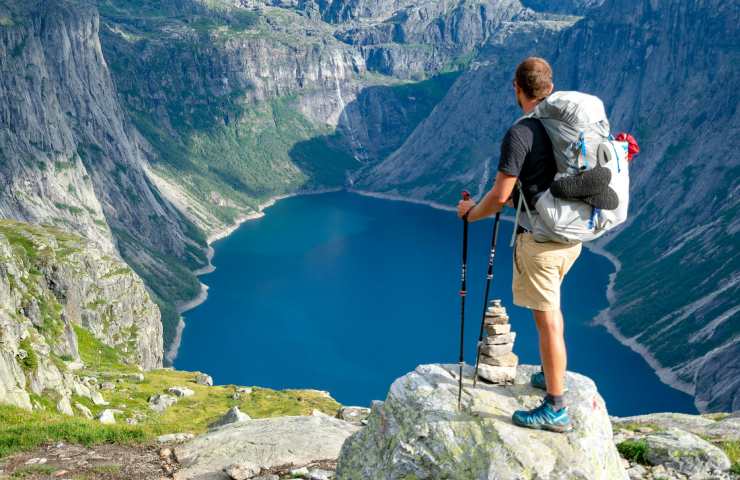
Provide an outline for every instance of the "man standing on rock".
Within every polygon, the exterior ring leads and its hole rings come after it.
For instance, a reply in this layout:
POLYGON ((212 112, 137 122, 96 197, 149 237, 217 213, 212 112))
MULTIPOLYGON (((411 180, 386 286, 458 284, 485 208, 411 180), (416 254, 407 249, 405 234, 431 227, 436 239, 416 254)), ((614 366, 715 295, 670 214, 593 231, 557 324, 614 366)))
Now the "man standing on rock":
MULTIPOLYGON (((569 245, 553 242, 536 242, 528 229, 526 215, 521 217, 517 230, 513 265, 513 300, 516 305, 532 310, 539 334, 539 345, 543 371, 533 375, 531 379, 532 385, 546 390, 547 394, 542 404, 531 411, 516 411, 511 419, 515 424, 525 427, 562 432, 571 430, 571 422, 563 399, 567 358, 564 337, 564 322, 560 306, 560 289, 563 278, 580 254, 581 244, 569 245)), ((517 181, 521 182, 524 200, 532 211, 537 197, 549 188, 557 171, 552 144, 540 120, 533 118, 524 118, 509 128, 502 142, 498 171, 493 187, 477 205, 472 200, 462 201, 458 204, 458 215, 471 222, 486 218, 500 211, 509 200, 518 201, 517 181)), ((551 66, 543 58, 531 57, 521 62, 516 70, 513 86, 518 104, 526 115, 553 91, 551 66)))

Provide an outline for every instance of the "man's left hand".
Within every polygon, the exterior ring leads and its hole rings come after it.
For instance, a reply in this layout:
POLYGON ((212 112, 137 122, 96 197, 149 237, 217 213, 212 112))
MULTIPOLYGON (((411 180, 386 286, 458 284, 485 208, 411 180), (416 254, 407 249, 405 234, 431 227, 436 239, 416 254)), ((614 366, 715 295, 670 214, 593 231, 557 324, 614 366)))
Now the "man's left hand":
POLYGON ((460 200, 457 206, 457 214, 459 218, 463 218, 476 204, 473 200, 460 200))

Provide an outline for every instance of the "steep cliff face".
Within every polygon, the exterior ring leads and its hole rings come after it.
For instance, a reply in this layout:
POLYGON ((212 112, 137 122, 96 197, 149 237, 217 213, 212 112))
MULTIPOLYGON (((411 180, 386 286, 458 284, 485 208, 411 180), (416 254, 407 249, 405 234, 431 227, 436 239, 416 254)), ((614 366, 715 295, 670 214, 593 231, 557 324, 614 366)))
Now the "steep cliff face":
POLYGON ((559 33, 573 24, 575 20, 545 21, 518 21, 484 46, 472 68, 461 75, 444 98, 400 147, 358 180, 357 187, 364 190, 379 191, 399 196, 431 200, 451 204, 457 201, 462 184, 478 195, 491 186, 489 180, 495 176, 500 140, 511 122, 520 114, 512 93, 511 80, 514 67, 523 57, 533 54, 549 57, 555 50, 559 33))
MULTIPOLYGON (((735 141, 739 125, 735 92, 738 88, 737 7, 723 2, 683 2, 666 0, 638 2, 608 2, 562 33, 556 42, 539 42, 527 50, 552 60, 558 89, 578 89, 599 95, 605 101, 614 131, 629 130, 636 134, 644 150, 633 166, 630 224, 600 243, 622 263, 612 291, 610 321, 614 333, 648 359, 664 381, 695 396, 700 410, 737 410, 740 387, 738 378, 740 315, 737 305, 740 261, 738 254, 738 165, 735 141)), ((498 160, 498 139, 518 114, 510 90, 510 74, 527 49, 507 57, 492 49, 492 63, 463 75, 429 118, 425 120, 403 145, 359 182, 362 188, 451 203, 463 185, 481 194, 488 186, 498 160), (482 125, 470 125, 471 110, 482 125)))
POLYGON ((85 367, 80 354, 86 340, 77 335, 91 335, 99 342, 120 352, 122 361, 148 369, 161 367, 163 355, 162 328, 159 312, 140 279, 128 266, 99 248, 97 244, 52 227, 39 227, 20 222, 0 221, 0 345, 0 402, 30 408, 32 399, 42 395, 55 401, 58 410, 71 414, 71 395, 92 397, 92 393, 73 370, 85 367))
POLYGON ((512 28, 514 23, 548 17, 536 13, 522 5, 519 0, 493 1, 473 1, 448 0, 435 2, 363 1, 333 1, 325 10, 324 17, 331 21, 340 24, 335 35, 342 41, 359 47, 369 70, 407 78, 424 77, 428 72, 443 70, 466 64, 475 57, 477 49, 493 37, 512 28))
POLYGON ((80 233, 97 242, 110 255, 121 255, 154 286, 168 285, 156 293, 167 302, 193 296, 199 286, 188 270, 205 264, 203 240, 175 208, 159 194, 145 174, 145 158, 137 133, 131 126, 121 108, 99 41, 99 18, 95 9, 57 0, 49 2, 32 2, 5 8, 2 14, 6 20, 0 28, 0 47, 2 54, 0 65, 0 145, 3 160, 0 166, 0 216, 34 222, 46 222, 80 233))
POLYGON ((249 8, 222 5, 221 9, 194 2, 180 2, 166 13, 157 6, 141 9, 129 0, 101 2, 103 25, 102 38, 105 55, 110 60, 114 81, 135 124, 150 144, 149 155, 153 174, 164 193, 207 233, 231 223, 272 196, 303 190, 344 185, 348 173, 395 149, 444 94, 455 74, 447 74, 415 84, 368 72, 364 58, 356 47, 335 39, 335 27, 308 15, 298 7, 284 8, 258 2, 249 8))

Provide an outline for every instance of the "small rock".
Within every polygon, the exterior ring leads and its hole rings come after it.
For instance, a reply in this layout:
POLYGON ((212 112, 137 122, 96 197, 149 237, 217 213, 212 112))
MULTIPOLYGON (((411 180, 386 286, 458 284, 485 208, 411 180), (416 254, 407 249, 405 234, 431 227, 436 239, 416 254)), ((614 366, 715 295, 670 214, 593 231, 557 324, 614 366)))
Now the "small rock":
POLYGON ((717 447, 695 435, 676 428, 669 428, 668 430, 647 435, 644 439, 647 445, 646 458, 651 465, 662 466, 682 474, 699 478, 708 477, 713 471, 726 472, 731 468, 731 462, 725 453, 717 447))
POLYGON ((518 356, 512 352, 495 357, 491 357, 487 355, 481 355, 479 360, 481 364, 492 365, 490 366, 512 367, 516 367, 518 364, 518 356))
POLYGON ((510 332, 511 330, 511 325, 509 324, 493 324, 488 327, 489 334, 497 335, 506 334, 510 332))
POLYGON ((658 466, 654 466, 651 470, 651 474, 655 477, 662 477, 666 475, 667 473, 667 469, 662 465, 656 465, 658 466))
POLYGON ((226 414, 216 421, 210 424, 208 428, 213 429, 218 428, 229 424, 246 421, 252 419, 248 415, 240 411, 236 406, 229 409, 226 414))
POLYGON ((121 412, 113 409, 104 409, 98 417, 99 422, 105 424, 115 424, 116 422, 115 418, 115 414, 121 412))
POLYGON ((116 387, 114 383, 110 382, 105 382, 100 385, 100 389, 105 390, 115 390, 116 387))
POLYGON ((494 345, 485 344, 481 345, 480 352, 483 356, 484 355, 491 357, 496 357, 506 355, 512 352, 513 347, 513 343, 506 344, 494 345))
POLYGON ((67 362, 66 365, 69 371, 76 371, 81 369, 85 366, 83 362, 80 360, 73 360, 75 361, 67 362))
POLYGON ((67 470, 57 470, 59 471, 55 471, 52 475, 52 477, 57 478, 62 477, 68 474, 70 472, 67 470))
POLYGON ((484 345, 497 345, 513 343, 516 337, 516 332, 511 332, 504 334, 488 335, 484 340, 484 345))
POLYGON ((647 470, 641 465, 637 464, 627 469, 627 474, 631 480, 641 480, 646 477, 647 470))
POLYGON ((479 364, 478 376, 492 383, 500 384, 513 382, 516 377, 516 367, 491 366, 483 363, 479 364))
POLYGON ((252 478, 260 473, 261 469, 259 465, 253 463, 247 462, 245 463, 240 463, 231 465, 225 468, 224 471, 231 479, 236 480, 247 480, 252 478))
POLYGON ((47 459, 45 458, 31 458, 25 462, 25 465, 42 465, 47 463, 47 459))
POLYGON ((74 406, 82 415, 84 417, 88 419, 93 419, 93 415, 90 409, 84 405, 78 402, 75 402, 74 406))
POLYGON ((337 414, 337 418, 347 421, 356 425, 362 425, 367 418, 370 414, 370 409, 363 407, 342 407, 337 414))
POLYGON ((130 425, 137 425, 139 422, 136 418, 130 417, 125 419, 125 422, 130 425))
POLYGON ((299 467, 301 468, 297 468, 290 471, 290 475, 294 477, 299 477, 303 478, 308 477, 309 473, 309 472, 308 468, 304 467, 299 467))
POLYGON ((334 472, 329 471, 320 469, 313 469, 309 471, 308 478, 311 480, 329 480, 333 479, 335 475, 334 472))
POLYGON ((56 407, 57 411, 65 415, 71 416, 75 415, 71 404, 68 397, 63 397, 58 400, 56 407))
POLYGON ((167 392, 172 394, 178 397, 188 397, 193 396, 195 392, 192 390, 186 387, 176 386, 177 387, 172 387, 168 389, 167 388, 167 392))
POLYGON ((165 460, 169 459, 172 455, 172 450, 169 448, 162 448, 159 452, 160 459, 165 460))
POLYGON ((100 406, 105 406, 110 404, 102 397, 102 395, 97 391, 91 391, 91 395, 90 397, 94 404, 100 406))
POLYGON ((253 391, 254 390, 250 387, 237 387, 235 392, 245 395, 251 394, 253 391))
POLYGON ((184 442, 193 438, 194 438, 194 435, 190 433, 174 433, 170 434, 167 434, 157 437, 157 443, 179 443, 184 442))
POLYGON ((153 396, 149 400, 149 407, 150 409, 160 413, 164 411, 171 406, 175 404, 179 400, 175 397, 167 394, 158 394, 153 396))
POLYGON ((211 376, 203 373, 198 373, 195 378, 195 383, 202 385, 209 386, 213 386, 213 380, 211 376))
POLYGON ((280 480, 279 476, 275 474, 268 474, 266 475, 262 475, 255 477, 252 478, 252 480, 280 480))

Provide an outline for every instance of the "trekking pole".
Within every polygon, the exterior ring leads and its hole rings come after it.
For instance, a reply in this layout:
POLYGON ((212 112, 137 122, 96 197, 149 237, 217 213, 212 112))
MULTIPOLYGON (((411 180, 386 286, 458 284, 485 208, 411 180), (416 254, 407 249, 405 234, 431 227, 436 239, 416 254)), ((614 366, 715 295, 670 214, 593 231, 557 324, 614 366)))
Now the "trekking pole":
MULTIPOLYGON (((466 286, 467 266, 468 225, 467 212, 463 217, 463 234, 462 257, 461 280, 461 288, 459 294, 461 298, 461 313, 460 336, 459 376, 458 406, 458 410, 461 410, 461 398, 463 379, 464 351, 464 334, 465 312, 465 299, 467 292, 466 286)), ((470 200, 470 194, 466 191, 462 191, 462 196, 463 200, 470 200)))
POLYGON ((493 271, 499 227, 500 212, 498 212, 495 217, 492 236, 488 265, 486 285, 484 294, 483 311, 481 320, 477 347, 477 351, 474 376, 473 379, 473 388, 477 387, 477 379, 480 355, 483 338, 484 325, 490 287, 493 277, 493 271))

